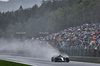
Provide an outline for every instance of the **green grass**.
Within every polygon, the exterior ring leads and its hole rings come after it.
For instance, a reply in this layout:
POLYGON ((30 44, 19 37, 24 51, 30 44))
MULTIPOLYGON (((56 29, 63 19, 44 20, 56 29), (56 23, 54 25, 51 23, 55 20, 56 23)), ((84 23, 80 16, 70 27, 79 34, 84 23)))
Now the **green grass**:
POLYGON ((18 63, 8 61, 2 60, 0 60, 0 66, 29 66, 31 65, 27 65, 18 63))

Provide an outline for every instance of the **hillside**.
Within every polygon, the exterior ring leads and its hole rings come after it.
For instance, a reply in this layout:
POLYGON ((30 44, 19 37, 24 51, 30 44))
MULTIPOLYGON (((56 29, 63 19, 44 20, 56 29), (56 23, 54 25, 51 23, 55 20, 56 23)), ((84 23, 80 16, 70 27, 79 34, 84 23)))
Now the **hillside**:
MULTIPOLYGON (((45 1, 43 0, 42 3, 43 4, 39 7, 36 5, 35 4, 32 8, 24 9, 23 10, 23 6, 20 6, 19 10, 17 10, 13 12, 0 13, 0 37, 6 37, 4 38, 10 37, 8 38, 13 37, 18 37, 18 34, 16 33, 21 32, 21 33, 25 32, 24 35, 25 37, 29 37, 29 38, 33 37, 37 37, 42 34, 38 34, 41 32, 47 32, 51 33, 53 32, 57 32, 63 29, 70 27, 72 27, 84 24, 84 23, 88 23, 88 24, 92 23, 96 22, 94 23, 99 23, 100 11, 100 1, 98 0, 51 0, 45 1)), ((23 35, 21 34, 20 34, 21 36, 23 35)))

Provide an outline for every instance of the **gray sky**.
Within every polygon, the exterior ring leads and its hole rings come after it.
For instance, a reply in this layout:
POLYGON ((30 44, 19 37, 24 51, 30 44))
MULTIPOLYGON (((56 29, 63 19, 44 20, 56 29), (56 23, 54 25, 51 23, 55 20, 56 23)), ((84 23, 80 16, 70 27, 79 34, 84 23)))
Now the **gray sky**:
POLYGON ((6 2, 10 0, 8 0, 0 0, 1 1, 6 2))
POLYGON ((20 5, 22 5, 24 9, 25 8, 29 8, 33 6, 35 4, 41 5, 41 1, 43 0, 0 0, 0 12, 1 12, 5 11, 3 12, 10 11, 14 11, 18 9, 20 5))

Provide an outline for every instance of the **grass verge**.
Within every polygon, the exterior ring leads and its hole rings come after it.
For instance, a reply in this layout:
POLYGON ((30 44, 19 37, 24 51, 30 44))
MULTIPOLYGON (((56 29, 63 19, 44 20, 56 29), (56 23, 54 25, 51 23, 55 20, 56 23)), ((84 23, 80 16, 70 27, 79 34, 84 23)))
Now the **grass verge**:
POLYGON ((30 66, 32 65, 28 65, 17 63, 8 61, 2 60, 0 60, 0 66, 30 66))

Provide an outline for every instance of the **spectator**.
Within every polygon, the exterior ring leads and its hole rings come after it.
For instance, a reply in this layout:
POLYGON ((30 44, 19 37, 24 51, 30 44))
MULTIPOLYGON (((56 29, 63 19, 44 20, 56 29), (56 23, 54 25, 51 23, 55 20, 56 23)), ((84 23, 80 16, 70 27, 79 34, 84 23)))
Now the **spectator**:
POLYGON ((75 46, 82 45, 80 46, 84 45, 82 46, 86 45, 90 46, 88 45, 94 45, 92 46, 96 45, 100 45, 100 31, 99 27, 100 29, 100 24, 99 23, 97 24, 84 24, 80 26, 75 27, 71 27, 67 29, 62 30, 59 32, 50 34, 49 36, 45 37, 45 41, 46 39, 49 43, 50 44, 51 42, 51 45, 56 45, 60 47, 61 48, 66 48, 68 46, 75 46))

